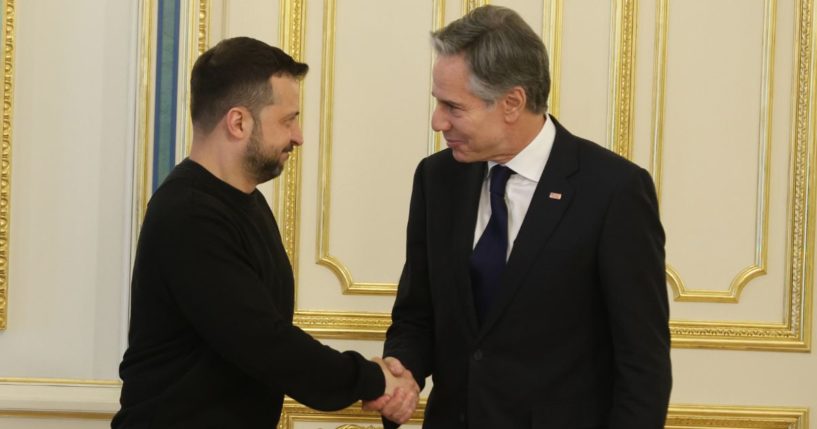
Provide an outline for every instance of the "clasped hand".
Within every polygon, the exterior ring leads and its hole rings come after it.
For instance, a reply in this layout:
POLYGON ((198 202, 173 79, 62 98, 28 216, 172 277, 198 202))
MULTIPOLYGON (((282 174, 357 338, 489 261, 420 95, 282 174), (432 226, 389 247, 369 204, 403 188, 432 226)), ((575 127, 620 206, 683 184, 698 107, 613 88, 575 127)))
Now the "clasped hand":
POLYGON ((417 406, 420 390, 410 371, 404 367, 398 359, 390 357, 383 359, 375 358, 371 359, 380 365, 386 379, 386 387, 384 395, 374 400, 363 402, 363 409, 369 411, 379 411, 382 416, 395 423, 403 424, 409 420, 417 406))

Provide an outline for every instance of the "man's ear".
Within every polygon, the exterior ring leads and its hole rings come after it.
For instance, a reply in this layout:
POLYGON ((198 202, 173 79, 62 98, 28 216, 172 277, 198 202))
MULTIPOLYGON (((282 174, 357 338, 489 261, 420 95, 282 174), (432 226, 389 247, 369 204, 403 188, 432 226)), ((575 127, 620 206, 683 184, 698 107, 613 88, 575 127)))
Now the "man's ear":
POLYGON ((506 120, 510 122, 515 122, 523 112, 526 106, 526 94, 524 89, 520 86, 515 86, 506 93, 502 99, 501 106, 506 120))
POLYGON ((249 110, 243 107, 234 107, 229 109, 224 118, 226 130, 229 136, 239 140, 247 138, 251 133, 254 122, 249 110))

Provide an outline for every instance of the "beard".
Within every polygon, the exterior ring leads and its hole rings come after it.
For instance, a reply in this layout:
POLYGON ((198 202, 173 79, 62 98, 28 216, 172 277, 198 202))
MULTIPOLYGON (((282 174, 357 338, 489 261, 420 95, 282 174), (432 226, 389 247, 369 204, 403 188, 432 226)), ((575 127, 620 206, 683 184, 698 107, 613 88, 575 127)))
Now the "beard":
MULTIPOLYGON (((247 172, 258 184, 266 182, 278 176, 282 173, 284 165, 280 158, 281 150, 273 150, 272 153, 265 153, 261 147, 261 133, 259 127, 255 127, 252 132, 244 157, 244 164, 247 172)), ((292 151, 292 146, 290 145, 285 151, 292 151)))

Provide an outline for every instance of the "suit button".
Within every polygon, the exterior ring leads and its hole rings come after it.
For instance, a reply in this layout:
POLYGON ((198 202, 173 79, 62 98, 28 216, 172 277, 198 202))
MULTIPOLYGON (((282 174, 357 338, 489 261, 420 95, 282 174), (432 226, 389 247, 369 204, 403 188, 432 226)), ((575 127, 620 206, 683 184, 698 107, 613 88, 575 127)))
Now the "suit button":
POLYGON ((483 358, 483 352, 479 349, 474 352, 473 357, 474 360, 479 361, 483 358))

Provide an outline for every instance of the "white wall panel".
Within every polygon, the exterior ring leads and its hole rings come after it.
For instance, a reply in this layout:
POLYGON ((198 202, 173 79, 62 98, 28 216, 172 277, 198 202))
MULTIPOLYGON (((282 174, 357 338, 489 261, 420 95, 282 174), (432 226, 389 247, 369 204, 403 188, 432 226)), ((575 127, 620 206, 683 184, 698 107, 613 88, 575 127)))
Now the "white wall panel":
POLYGON ((10 242, 10 282, 8 330, 0 334, 0 376, 78 378, 115 378, 120 352, 121 294, 127 289, 129 265, 129 203, 131 196, 130 158, 133 147, 135 5, 130 3, 103 3, 87 0, 66 3, 59 1, 17 2, 16 65, 11 215, 14 220, 10 242))

